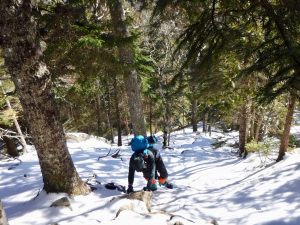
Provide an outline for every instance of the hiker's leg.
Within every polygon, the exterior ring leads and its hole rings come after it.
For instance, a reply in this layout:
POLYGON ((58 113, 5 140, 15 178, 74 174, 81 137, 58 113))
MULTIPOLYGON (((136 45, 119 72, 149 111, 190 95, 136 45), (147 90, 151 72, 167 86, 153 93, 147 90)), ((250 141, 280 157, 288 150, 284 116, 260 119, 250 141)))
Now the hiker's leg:
POLYGON ((156 168, 159 174, 159 183, 162 184, 161 182, 163 182, 164 183, 167 179, 168 177, 168 173, 164 163, 161 157, 157 159, 156 164, 156 168))

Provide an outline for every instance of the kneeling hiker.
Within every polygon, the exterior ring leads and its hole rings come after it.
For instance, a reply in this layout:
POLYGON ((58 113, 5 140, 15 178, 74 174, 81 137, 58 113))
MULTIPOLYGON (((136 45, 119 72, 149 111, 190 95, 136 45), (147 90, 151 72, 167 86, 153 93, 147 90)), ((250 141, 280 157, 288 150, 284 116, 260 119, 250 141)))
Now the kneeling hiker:
POLYGON ((152 146, 157 141, 156 137, 151 136, 147 138, 143 136, 139 135, 133 138, 131 142, 131 147, 134 152, 130 159, 129 165, 128 182, 128 186, 127 193, 133 192, 133 186, 135 171, 139 172, 143 172, 143 177, 147 180, 147 184, 144 190, 154 191, 157 190, 156 179, 158 179, 160 185, 164 185, 168 188, 173 188, 173 185, 167 182, 168 174, 162 159, 157 149, 152 146))

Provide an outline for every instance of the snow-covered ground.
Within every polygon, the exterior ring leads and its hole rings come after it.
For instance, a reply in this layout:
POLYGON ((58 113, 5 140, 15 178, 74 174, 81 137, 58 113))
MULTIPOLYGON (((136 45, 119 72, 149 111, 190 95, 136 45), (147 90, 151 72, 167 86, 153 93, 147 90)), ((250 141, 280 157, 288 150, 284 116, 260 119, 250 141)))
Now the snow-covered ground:
MULTIPOLYGON (((117 190, 109 190, 104 187, 105 183, 113 182, 117 184, 127 186, 128 164, 132 152, 129 146, 118 147, 109 145, 101 138, 83 136, 80 140, 69 139, 68 146, 77 169, 82 179, 94 185, 98 189, 86 196, 69 197, 71 203, 71 207, 49 207, 54 201, 66 195, 62 194, 47 194, 42 191, 42 178, 35 150, 21 156, 18 160, 4 159, 0 160, 0 198, 4 205, 10 225, 45 225, 56 223, 60 225, 67 224, 91 225, 96 224, 116 225, 133 224, 153 225, 174 224, 177 220, 186 225, 191 224, 207 224, 214 219, 221 225, 235 224, 244 225, 300 225, 300 153, 299 148, 288 154, 283 161, 275 164, 276 154, 267 159, 251 153, 246 159, 238 158, 236 154, 237 149, 231 147, 237 139, 237 133, 227 133, 213 132, 211 136, 201 133, 193 133, 190 128, 171 134, 171 145, 173 149, 160 150, 169 173, 169 180, 176 186, 172 190, 161 187, 153 194, 151 214, 147 212, 142 202, 124 199, 119 200, 113 197, 125 195, 117 190), (133 210, 124 210, 115 219, 117 211, 125 204, 133 204, 133 210), (211 145, 217 140, 226 140, 226 145, 216 149, 211 145), (120 157, 99 157, 115 151, 120 148, 120 157)), ((134 189, 141 190, 146 183, 141 173, 136 173, 134 189)), ((161 137, 158 133, 159 142, 156 147, 161 148, 161 137)), ((299 127, 293 127, 293 132, 299 134, 299 127)), ((128 143, 131 137, 124 137, 124 144, 128 143)), ((83 134, 72 134, 76 136, 83 134)))

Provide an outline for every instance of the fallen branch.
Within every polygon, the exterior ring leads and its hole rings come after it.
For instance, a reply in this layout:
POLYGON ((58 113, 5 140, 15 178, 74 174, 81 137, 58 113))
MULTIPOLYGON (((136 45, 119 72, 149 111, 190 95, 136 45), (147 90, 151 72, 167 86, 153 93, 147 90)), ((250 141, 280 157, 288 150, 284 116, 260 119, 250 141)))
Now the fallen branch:
POLYGON ((97 160, 98 162, 99 160, 99 159, 111 156, 111 157, 116 158, 120 156, 119 151, 120 153, 120 149, 115 150, 112 154, 111 152, 111 148, 108 153, 105 155, 99 156, 97 160))

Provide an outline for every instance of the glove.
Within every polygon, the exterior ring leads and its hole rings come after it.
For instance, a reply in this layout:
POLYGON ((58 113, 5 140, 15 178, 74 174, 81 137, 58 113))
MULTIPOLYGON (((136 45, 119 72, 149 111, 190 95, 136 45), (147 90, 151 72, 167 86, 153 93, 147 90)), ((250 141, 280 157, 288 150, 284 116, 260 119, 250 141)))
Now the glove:
POLYGON ((156 181, 154 179, 154 182, 153 180, 151 184, 146 186, 146 187, 143 188, 144 191, 156 191, 157 189, 156 181))
POLYGON ((152 191, 156 191, 157 190, 157 186, 155 182, 153 185, 152 183, 149 189, 152 191))
POLYGON ((147 186, 142 189, 145 191, 152 191, 153 192, 157 190, 157 185, 153 185, 153 184, 149 187, 147 186))
POLYGON ((128 188, 126 192, 127 192, 127 194, 134 192, 133 187, 132 185, 128 185, 128 188))

